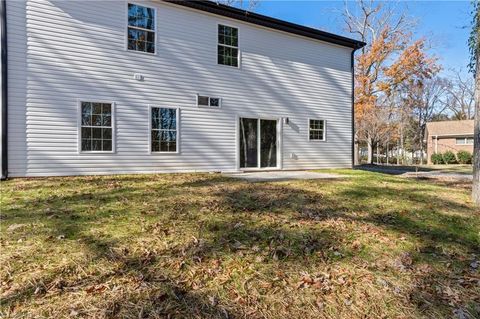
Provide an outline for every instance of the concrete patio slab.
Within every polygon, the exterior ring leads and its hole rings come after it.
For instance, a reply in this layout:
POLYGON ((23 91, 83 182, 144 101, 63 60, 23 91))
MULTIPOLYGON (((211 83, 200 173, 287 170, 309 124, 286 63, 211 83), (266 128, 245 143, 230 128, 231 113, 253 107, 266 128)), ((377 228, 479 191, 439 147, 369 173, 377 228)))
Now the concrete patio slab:
POLYGON ((322 173, 310 171, 266 171, 264 172, 251 172, 229 173, 224 173, 224 176, 235 178, 243 179, 252 182, 277 181, 300 180, 325 179, 336 179, 346 177, 341 175, 328 173, 322 173))

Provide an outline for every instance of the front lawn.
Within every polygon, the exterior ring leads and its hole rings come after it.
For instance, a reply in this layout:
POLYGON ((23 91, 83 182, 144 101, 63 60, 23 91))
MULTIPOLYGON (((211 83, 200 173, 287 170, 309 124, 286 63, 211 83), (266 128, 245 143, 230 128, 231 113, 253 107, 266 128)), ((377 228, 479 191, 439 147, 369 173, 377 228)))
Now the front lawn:
POLYGON ((16 179, 1 183, 1 265, 0 318, 346 318, 480 318, 480 211, 473 208, 469 195, 469 185, 437 184, 370 172, 339 170, 345 179, 257 183, 250 183, 213 174, 144 175, 34 179, 16 179))

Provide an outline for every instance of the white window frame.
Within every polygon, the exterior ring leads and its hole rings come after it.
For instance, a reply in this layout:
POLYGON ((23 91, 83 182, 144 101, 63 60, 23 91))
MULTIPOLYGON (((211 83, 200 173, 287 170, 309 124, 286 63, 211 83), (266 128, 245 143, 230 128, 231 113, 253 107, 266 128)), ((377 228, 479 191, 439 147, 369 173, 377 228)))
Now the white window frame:
MULTIPOLYGON (((319 118, 309 118, 307 124, 308 124, 307 129, 307 137, 308 141, 315 142, 326 142, 327 140, 327 121, 323 119, 319 118), (311 139, 310 136, 310 131, 312 130, 310 127, 310 120, 323 121, 323 139, 311 139)), ((318 131, 320 130, 315 130, 318 131)))
POLYGON ((104 100, 93 98, 84 98, 80 99, 77 99, 77 150, 79 154, 111 154, 116 153, 116 102, 109 100, 104 100), (111 104, 111 118, 112 140, 112 151, 83 151, 81 143, 82 138, 81 134, 82 124, 82 102, 97 103, 111 104))
POLYGON ((148 124, 149 129, 148 133, 149 149, 149 153, 153 155, 158 154, 180 154, 180 109, 179 107, 175 107, 156 105, 148 105, 148 109, 149 115, 148 117, 149 121, 149 126, 148 124), (152 109, 154 108, 172 109, 176 110, 176 150, 175 152, 163 151, 153 151, 152 148, 152 139, 151 135, 152 129, 152 109))
POLYGON ((125 51, 130 52, 134 52, 142 54, 153 55, 157 55, 158 50, 157 35, 157 25, 158 21, 157 16, 157 7, 152 6, 141 3, 139 3, 135 1, 126 1, 125 6, 125 20, 126 24, 125 29, 125 42, 124 40, 125 51), (136 27, 131 27, 141 30, 152 32, 154 32, 154 42, 155 50, 153 53, 128 49, 128 30, 129 26, 128 21, 128 5, 131 4, 136 5, 152 9, 154 10, 154 30, 145 29, 136 27))
POLYGON ((196 97, 196 104, 198 108, 205 108, 214 109, 218 109, 222 108, 222 98, 216 97, 215 96, 203 95, 197 94, 196 97), (209 98, 208 99, 208 105, 200 105, 199 102, 199 98, 200 96, 209 98), (210 99, 213 99, 211 98, 218 99, 219 101, 219 106, 211 106, 210 103, 210 99))
POLYGON ((473 137, 462 137, 460 138, 456 138, 456 143, 454 144, 459 145, 473 145, 474 143, 475 142, 469 143, 468 141, 469 139, 473 139, 473 137), (462 140, 465 142, 463 143, 458 143, 458 140, 462 140))
POLYGON ((216 63, 218 66, 225 67, 232 69, 240 69, 241 67, 241 60, 240 39, 240 28, 237 26, 232 25, 220 22, 217 22, 216 27, 215 33, 216 39, 215 44, 216 42, 215 50, 216 54, 215 55, 216 63), (237 47, 227 45, 223 44, 220 44, 218 38, 218 30, 220 25, 228 27, 237 29, 238 45, 237 47), (222 64, 218 63, 218 47, 219 45, 231 48, 233 48, 237 49, 237 56, 238 64, 236 67, 231 65, 222 64))

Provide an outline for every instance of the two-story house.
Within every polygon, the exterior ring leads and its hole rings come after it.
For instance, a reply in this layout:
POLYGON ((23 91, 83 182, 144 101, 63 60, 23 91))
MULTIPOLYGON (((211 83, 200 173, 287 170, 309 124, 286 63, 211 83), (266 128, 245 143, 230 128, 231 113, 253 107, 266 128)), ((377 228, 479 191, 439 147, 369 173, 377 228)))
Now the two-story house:
POLYGON ((105 1, 3 0, 1 4, 2 86, 2 176, 40 176, 164 172, 223 171, 273 169, 283 170, 351 167, 353 136, 353 52, 365 44, 352 39, 207 1, 105 1))

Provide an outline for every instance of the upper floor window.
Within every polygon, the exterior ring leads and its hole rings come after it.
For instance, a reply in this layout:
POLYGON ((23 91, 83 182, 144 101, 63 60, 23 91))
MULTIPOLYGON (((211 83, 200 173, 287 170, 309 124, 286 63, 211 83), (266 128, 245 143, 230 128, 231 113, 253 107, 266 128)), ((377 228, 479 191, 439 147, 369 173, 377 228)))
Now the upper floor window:
POLYGON ((474 140, 473 137, 467 137, 463 138, 464 137, 460 138, 456 138, 456 144, 459 145, 472 145, 474 144, 474 140))
POLYGON ((309 140, 314 140, 325 141, 325 122, 324 120, 320 120, 310 119, 309 122, 309 140))
POLYGON ((150 53, 155 53, 155 31, 156 27, 155 14, 155 9, 128 3, 128 50, 138 51, 150 53))
POLYGON ((112 113, 113 103, 85 102, 81 102, 81 130, 80 134, 81 148, 81 152, 112 152, 113 148, 112 113))
POLYGON ((238 29, 236 28, 223 25, 218 25, 218 51, 217 56, 218 60, 218 64, 231 66, 238 67, 239 63, 238 35, 238 29))

